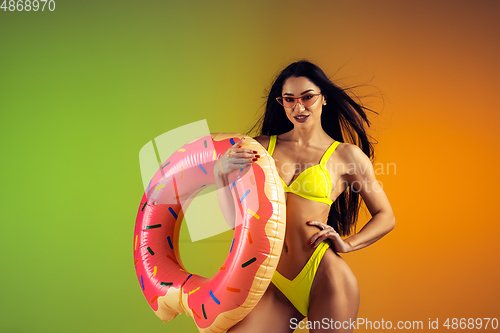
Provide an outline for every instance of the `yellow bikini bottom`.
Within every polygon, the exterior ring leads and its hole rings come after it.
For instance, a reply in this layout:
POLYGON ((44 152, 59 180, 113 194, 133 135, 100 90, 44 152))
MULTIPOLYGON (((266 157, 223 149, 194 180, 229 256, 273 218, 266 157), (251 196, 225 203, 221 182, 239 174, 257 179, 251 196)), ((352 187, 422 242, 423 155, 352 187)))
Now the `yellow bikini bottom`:
POLYGON ((322 258, 329 247, 329 244, 324 240, 315 250, 299 274, 292 280, 287 279, 276 270, 271 280, 276 287, 284 294, 300 313, 307 317, 309 306, 310 290, 316 273, 322 258))

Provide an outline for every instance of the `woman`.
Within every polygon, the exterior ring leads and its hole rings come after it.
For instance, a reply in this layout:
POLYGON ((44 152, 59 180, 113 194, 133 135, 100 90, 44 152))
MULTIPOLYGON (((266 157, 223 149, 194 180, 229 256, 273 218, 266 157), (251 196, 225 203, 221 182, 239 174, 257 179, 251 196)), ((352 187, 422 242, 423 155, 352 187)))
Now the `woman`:
MULTIPOLYGON (((367 137, 364 127, 369 125, 364 109, 356 103, 341 89, 333 84, 319 67, 306 61, 299 61, 291 64, 281 72, 273 84, 268 97, 265 114, 258 125, 262 134, 254 139, 267 148, 274 159, 286 193, 287 221, 283 250, 271 284, 258 304, 246 317, 227 332, 292 332, 298 323, 306 316, 315 325, 309 332, 352 332, 353 327, 349 323, 355 320, 359 305, 359 289, 354 274, 338 253, 346 253, 363 248, 375 242, 394 228, 395 220, 391 206, 384 192, 378 183, 370 160, 373 156, 373 148, 367 137), (357 233, 344 239, 354 229, 360 204, 359 195, 363 199, 373 218, 357 233), (344 134, 355 144, 342 143, 344 134)), ((219 161, 220 167, 217 172, 217 186, 224 186, 227 182, 227 175, 230 171, 248 166, 260 157, 256 152, 241 148, 243 139, 227 151, 219 161)), ((219 191, 219 202, 230 202, 230 191, 219 191)), ((233 216, 232 207, 223 207, 223 213, 227 216, 233 216)))

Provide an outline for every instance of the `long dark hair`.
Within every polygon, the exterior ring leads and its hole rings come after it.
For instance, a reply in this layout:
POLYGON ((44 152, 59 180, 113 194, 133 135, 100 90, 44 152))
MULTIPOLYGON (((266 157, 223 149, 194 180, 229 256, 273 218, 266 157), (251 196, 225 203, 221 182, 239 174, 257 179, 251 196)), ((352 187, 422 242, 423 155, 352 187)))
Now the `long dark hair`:
MULTIPOLYGON (((258 133, 262 135, 278 135, 288 132, 293 129, 293 125, 288 119, 282 107, 276 100, 282 93, 283 84, 289 77, 305 77, 320 88, 322 95, 326 97, 327 104, 323 106, 321 118, 322 128, 329 136, 338 141, 351 143, 357 145, 372 161, 374 157, 374 150, 365 128, 370 126, 370 122, 367 117, 365 111, 376 112, 359 104, 346 92, 350 89, 343 89, 332 83, 331 81, 319 67, 306 60, 302 60, 291 64, 282 71, 274 81, 268 94, 265 112, 248 133, 258 133)), ((344 192, 333 203, 329 213, 328 222, 341 236, 348 236, 355 228, 361 203, 359 192, 350 184, 344 192)))

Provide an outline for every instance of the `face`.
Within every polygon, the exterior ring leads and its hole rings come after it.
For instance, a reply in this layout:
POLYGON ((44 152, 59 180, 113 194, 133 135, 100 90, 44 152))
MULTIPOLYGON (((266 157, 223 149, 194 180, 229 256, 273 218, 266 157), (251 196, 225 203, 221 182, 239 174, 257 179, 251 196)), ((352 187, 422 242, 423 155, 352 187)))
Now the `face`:
POLYGON ((284 108, 288 118, 295 126, 310 126, 314 124, 322 124, 320 119, 323 105, 326 105, 326 99, 321 93, 321 89, 305 77, 290 77, 285 82, 283 86, 282 95, 285 104, 284 108), (287 102, 290 104, 296 103, 292 108, 286 106, 287 102), (292 98, 298 98, 302 98, 298 100, 292 98), (320 94, 319 96, 315 94, 320 94))

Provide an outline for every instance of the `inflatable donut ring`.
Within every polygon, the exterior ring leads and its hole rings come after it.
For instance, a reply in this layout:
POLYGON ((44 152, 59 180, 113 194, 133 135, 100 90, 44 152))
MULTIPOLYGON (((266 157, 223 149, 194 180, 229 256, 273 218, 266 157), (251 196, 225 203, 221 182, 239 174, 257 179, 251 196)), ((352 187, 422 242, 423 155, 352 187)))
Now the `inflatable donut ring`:
POLYGON ((264 148, 250 137, 246 137, 243 147, 258 151, 261 157, 248 168, 231 172, 228 177, 236 212, 236 225, 228 256, 219 271, 211 279, 187 272, 182 264, 178 244, 180 228, 187 205, 205 186, 215 184, 213 168, 217 159, 244 135, 238 134, 213 134, 188 143, 171 155, 154 176, 139 206, 134 235, 134 260, 138 279, 145 297, 157 316, 165 322, 184 312, 193 318, 200 332, 223 332, 244 318, 258 302, 267 288, 275 270, 282 250, 285 228, 286 213, 284 192, 273 160, 264 148))

